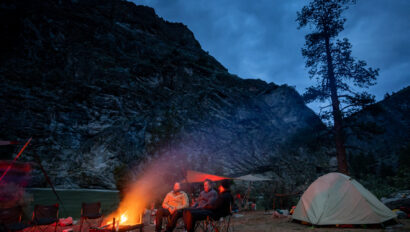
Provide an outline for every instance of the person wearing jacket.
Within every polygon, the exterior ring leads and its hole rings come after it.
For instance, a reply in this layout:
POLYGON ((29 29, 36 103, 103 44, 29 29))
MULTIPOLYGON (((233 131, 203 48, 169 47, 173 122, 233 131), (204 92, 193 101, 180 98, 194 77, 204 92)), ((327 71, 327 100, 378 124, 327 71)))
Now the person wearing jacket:
POLYGON ((162 207, 158 209, 155 220, 156 224, 155 230, 156 232, 160 232, 162 228, 162 221, 163 217, 166 217, 175 213, 179 210, 186 208, 189 206, 189 202, 187 194, 185 192, 181 191, 180 183, 176 182, 173 187, 173 191, 169 192, 166 196, 162 204, 162 207))
MULTIPOLYGON (((192 208, 187 208, 190 209, 198 209, 202 208, 216 200, 218 196, 218 193, 213 189, 212 188, 212 181, 208 179, 207 178, 204 182, 204 189, 200 194, 196 202, 193 206, 192 208)), ((178 219, 182 217, 184 209, 180 209, 182 210, 177 210, 173 215, 172 213, 171 219, 167 225, 166 228, 166 232, 172 232, 176 226, 178 219)))
POLYGON ((218 198, 214 201, 206 205, 200 209, 188 209, 184 210, 183 215, 184 222, 187 232, 194 232, 195 226, 196 221, 205 220, 209 216, 215 220, 219 220, 219 218, 229 215, 231 212, 231 206, 233 202, 233 198, 229 189, 230 185, 229 180, 224 179, 221 183, 218 189, 220 193, 219 194, 218 198))

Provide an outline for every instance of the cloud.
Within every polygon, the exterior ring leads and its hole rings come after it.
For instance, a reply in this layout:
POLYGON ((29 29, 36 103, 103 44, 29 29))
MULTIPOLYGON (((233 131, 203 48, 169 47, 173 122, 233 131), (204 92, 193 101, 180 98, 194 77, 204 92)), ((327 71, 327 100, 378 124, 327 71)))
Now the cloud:
MULTIPOLYGON (((169 21, 185 23, 192 31, 204 50, 208 51, 232 73, 244 78, 257 78, 278 84, 287 84, 293 86, 302 94, 313 82, 308 77, 301 51, 307 29, 298 30, 296 22, 296 12, 300 10, 306 2, 302 1, 283 1, 261 0, 257 1, 241 0, 175 0, 171 1, 151 0, 132 0, 137 4, 141 4, 153 7, 159 16, 169 21)), ((380 74, 377 85, 368 89, 380 100, 386 92, 397 91, 406 86, 410 85, 410 77, 408 73, 410 69, 410 13, 410 0, 398 0, 392 1, 378 0, 366 1, 360 0, 345 13, 347 21, 341 36, 348 37, 353 46, 353 55, 368 62, 370 67, 380 68, 380 74)), ((310 106, 318 110, 317 103, 310 106)))

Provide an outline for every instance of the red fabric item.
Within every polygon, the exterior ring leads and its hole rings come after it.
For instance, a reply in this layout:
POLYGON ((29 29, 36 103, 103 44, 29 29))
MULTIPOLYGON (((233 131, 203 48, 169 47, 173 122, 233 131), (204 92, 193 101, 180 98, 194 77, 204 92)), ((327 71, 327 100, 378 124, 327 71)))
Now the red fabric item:
POLYGON ((187 172, 187 177, 185 181, 189 183, 202 182, 206 180, 207 179, 214 181, 219 181, 225 179, 233 179, 229 177, 227 177, 214 175, 200 172, 189 170, 187 172))
POLYGON ((344 225, 339 225, 340 228, 354 228, 354 226, 349 224, 342 224, 344 225))

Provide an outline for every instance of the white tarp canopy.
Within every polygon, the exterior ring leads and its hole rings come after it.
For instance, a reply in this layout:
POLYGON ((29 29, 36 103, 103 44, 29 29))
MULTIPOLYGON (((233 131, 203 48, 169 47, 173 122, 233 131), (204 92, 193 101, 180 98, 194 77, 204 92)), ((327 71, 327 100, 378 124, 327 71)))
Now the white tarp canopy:
POLYGON ((246 175, 234 178, 234 179, 248 181, 268 181, 272 180, 268 178, 255 176, 251 174, 247 174, 249 175, 246 175))
POLYGON ((302 196, 297 205, 293 215, 293 219, 307 222, 316 225, 352 224, 378 224, 387 221, 396 217, 396 214, 387 207, 359 183, 348 176, 338 173, 330 173, 320 177, 312 183, 302 196))

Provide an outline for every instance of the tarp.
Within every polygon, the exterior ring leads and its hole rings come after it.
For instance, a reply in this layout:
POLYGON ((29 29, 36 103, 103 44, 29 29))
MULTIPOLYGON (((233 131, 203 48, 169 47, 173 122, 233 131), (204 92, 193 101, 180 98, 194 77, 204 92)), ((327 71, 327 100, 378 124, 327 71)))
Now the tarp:
POLYGON ((297 220, 304 221, 316 225, 352 224, 378 224, 387 221, 396 217, 396 214, 387 207, 359 183, 348 176, 340 173, 330 173, 320 177, 312 183, 304 193, 298 203, 292 217, 297 220))
POLYGON ((251 181, 271 181, 272 179, 261 177, 255 176, 251 174, 249 174, 247 175, 241 176, 239 177, 234 178, 238 180, 251 181))
POLYGON ((219 181, 225 179, 233 179, 229 177, 227 177, 214 175, 201 172, 194 171, 192 170, 188 170, 186 180, 183 182, 193 183, 198 182, 202 182, 206 180, 207 179, 209 179, 213 181, 219 181))

